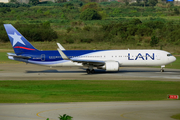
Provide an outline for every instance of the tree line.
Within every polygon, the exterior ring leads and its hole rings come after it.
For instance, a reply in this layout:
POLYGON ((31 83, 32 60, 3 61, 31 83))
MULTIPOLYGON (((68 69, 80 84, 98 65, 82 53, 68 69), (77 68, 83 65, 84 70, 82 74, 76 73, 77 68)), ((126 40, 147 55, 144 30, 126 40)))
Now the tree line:
MULTIPOLYGON (((25 36, 25 38, 29 41, 42 41, 40 42, 47 41, 51 41, 58 38, 57 33, 50 27, 50 23, 48 21, 40 24, 22 24, 18 22, 12 25, 24 36, 25 36)), ((9 42, 9 40, 4 28, 3 24, 5 23, 1 22, 0 23, 0 41, 3 42, 9 42)))
MULTIPOLYGON (((99 3, 92 2, 85 4, 83 1, 74 0, 69 2, 63 3, 57 3, 47 2, 39 4, 39 2, 36 7, 29 6, 27 7, 12 7, 11 4, 1 4, 0 11, 0 20, 3 21, 10 20, 9 21, 17 20, 22 22, 17 22, 13 24, 28 40, 33 41, 49 41, 63 39, 63 42, 67 43, 82 42, 100 42, 109 41, 115 43, 127 43, 135 44, 139 46, 141 45, 148 44, 152 46, 169 43, 171 44, 178 45, 180 44, 180 37, 178 33, 180 30, 179 24, 179 20, 172 21, 163 19, 156 16, 175 16, 179 15, 179 7, 173 6, 170 4, 162 4, 158 3, 156 7, 141 7, 134 5, 134 6, 123 3, 117 2, 103 2, 99 3), (65 30, 61 33, 59 33, 52 28, 52 24, 55 24, 65 30), (134 16, 152 16, 143 20, 138 19, 134 19, 134 16), (131 18, 123 18, 125 17, 133 17, 131 18)), ((3 22, 0 22, 0 41, 4 42, 9 41, 3 26, 3 22)), ((135 4, 142 4, 140 1, 135 4)))

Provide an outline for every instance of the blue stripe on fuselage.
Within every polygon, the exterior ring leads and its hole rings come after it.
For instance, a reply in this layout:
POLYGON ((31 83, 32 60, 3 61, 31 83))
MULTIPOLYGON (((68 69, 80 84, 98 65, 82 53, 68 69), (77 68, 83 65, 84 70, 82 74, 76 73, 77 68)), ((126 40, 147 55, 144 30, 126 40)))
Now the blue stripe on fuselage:
MULTIPOLYGON (((22 54, 20 55, 25 56, 32 57, 28 60, 35 61, 42 61, 43 57, 42 59, 42 55, 45 55, 45 62, 49 62, 63 60, 58 51, 57 50, 54 50, 50 51, 31 51, 24 53, 26 54, 22 54)), ((70 58, 78 56, 88 55, 94 53, 100 52, 103 51, 108 51, 106 50, 66 50, 62 51, 66 54, 66 56, 70 57, 70 58)))

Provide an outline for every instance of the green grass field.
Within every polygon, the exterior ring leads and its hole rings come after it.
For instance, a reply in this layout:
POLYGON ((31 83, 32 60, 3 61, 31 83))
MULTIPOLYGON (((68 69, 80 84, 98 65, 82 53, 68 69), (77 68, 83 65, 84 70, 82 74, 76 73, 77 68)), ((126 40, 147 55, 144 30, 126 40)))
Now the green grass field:
POLYGON ((81 80, 68 80, 58 81, 51 80, 47 81, 0 81, 0 103, 38 103, 61 102, 81 102, 104 101, 128 101, 151 100, 167 100, 167 95, 170 94, 175 94, 180 95, 180 82, 176 82, 156 81, 116 81, 110 80, 104 81, 96 80, 98 81, 92 80, 87 80, 89 81, 81 80))
MULTIPOLYGON (((7 52, 0 52, 0 64, 5 63, 17 63, 19 61, 16 61, 8 59, 7 52)), ((13 53, 13 52, 12 51, 12 53, 13 53)))
POLYGON ((176 61, 172 63, 165 66, 165 68, 178 69, 180 69, 180 56, 174 56, 176 57, 176 61))
POLYGON ((180 120, 180 114, 177 114, 172 116, 170 117, 172 118, 180 120))

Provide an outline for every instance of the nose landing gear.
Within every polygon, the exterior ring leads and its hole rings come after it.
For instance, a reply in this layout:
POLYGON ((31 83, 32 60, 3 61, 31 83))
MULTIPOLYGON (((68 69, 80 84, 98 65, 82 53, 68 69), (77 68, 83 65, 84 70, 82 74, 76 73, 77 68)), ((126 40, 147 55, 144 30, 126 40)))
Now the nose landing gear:
POLYGON ((162 65, 161 68, 161 70, 159 71, 164 72, 164 69, 165 65, 162 65))

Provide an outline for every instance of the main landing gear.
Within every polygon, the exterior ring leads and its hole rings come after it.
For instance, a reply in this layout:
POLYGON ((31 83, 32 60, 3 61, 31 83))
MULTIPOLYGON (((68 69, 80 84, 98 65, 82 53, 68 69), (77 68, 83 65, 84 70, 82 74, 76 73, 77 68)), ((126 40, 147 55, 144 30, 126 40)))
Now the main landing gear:
POLYGON ((93 66, 90 65, 90 67, 89 65, 87 71, 86 69, 87 74, 91 74, 95 73, 94 68, 93 70, 93 66))
POLYGON ((88 69, 86 70, 87 74, 91 74, 95 73, 94 69, 88 69))
POLYGON ((162 65, 161 68, 161 70, 159 71, 164 72, 164 69, 165 65, 162 65))

